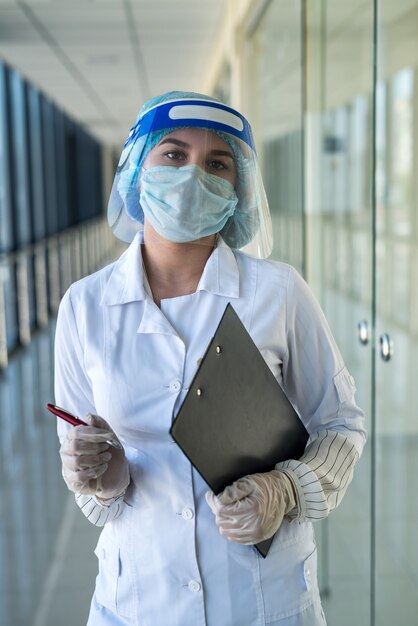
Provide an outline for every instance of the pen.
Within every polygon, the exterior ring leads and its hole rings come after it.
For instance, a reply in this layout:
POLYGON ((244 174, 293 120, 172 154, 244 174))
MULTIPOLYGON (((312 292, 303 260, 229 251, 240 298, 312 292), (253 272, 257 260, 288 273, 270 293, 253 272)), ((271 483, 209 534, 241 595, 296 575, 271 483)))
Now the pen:
MULTIPOLYGON (((62 408, 52 403, 47 403, 47 409, 52 413, 58 417, 66 421, 74 426, 81 425, 88 425, 87 423, 80 419, 76 416, 62 408)), ((106 440, 107 444, 118 449, 123 448, 119 442, 111 440, 106 440)))

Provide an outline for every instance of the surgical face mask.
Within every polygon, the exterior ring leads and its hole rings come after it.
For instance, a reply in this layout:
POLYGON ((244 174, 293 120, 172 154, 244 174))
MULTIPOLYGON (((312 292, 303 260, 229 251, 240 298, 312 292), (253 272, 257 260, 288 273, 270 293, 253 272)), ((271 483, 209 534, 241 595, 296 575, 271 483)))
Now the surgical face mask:
POLYGON ((196 165, 188 165, 183 167, 161 166, 153 167, 142 172, 140 184, 140 203, 146 217, 156 231, 166 239, 176 242, 184 242, 193 241, 217 233, 222 229, 229 217, 233 215, 238 199, 233 186, 229 181, 215 175, 209 174, 196 165))

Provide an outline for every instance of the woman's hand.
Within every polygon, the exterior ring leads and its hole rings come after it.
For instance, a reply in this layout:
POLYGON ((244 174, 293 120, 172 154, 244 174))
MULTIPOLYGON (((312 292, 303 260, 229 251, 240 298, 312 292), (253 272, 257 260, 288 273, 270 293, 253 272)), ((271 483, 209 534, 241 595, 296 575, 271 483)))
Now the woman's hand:
POLYGON ((261 473, 245 476, 226 488, 218 497, 211 492, 207 492, 206 499, 213 513, 215 514, 220 533, 231 540, 244 544, 252 545, 272 537, 281 525, 284 516, 296 506, 295 492, 290 478, 284 473, 276 470, 266 473, 261 473))
POLYGON ((129 466, 123 448, 116 435, 104 419, 96 415, 88 414, 85 419, 88 424, 87 426, 79 426, 69 429, 60 449, 63 477, 69 489, 75 493, 95 495, 104 500, 115 498, 123 494, 130 482, 129 466), (108 445, 110 441, 114 445, 108 445))

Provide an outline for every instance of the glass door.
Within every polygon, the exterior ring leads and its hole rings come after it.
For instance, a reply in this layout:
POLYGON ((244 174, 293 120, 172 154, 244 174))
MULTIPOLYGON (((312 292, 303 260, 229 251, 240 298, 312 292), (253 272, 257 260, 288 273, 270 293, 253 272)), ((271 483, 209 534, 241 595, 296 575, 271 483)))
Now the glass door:
POLYGON ((418 504, 416 482, 418 470, 418 421, 417 412, 418 388, 416 374, 418 350, 418 298, 417 287, 418 257, 417 182, 418 160, 418 0, 403 1, 379 0, 377 15, 376 154, 376 356, 375 436, 374 440, 376 493, 374 522, 375 572, 374 581, 376 626, 390 626, 395 623, 410 626, 418 624, 418 504))
MULTIPOLYGON (((372 318, 373 252, 372 238, 373 212, 372 192, 373 168, 373 31, 374 8, 372 0, 343 3, 339 0, 317 0, 305 3, 306 36, 305 67, 306 101, 305 134, 305 201, 307 236, 307 279, 317 294, 348 368, 356 380, 357 390, 356 399, 366 414, 366 426, 370 433, 373 395, 371 338, 372 318)), ((322 525, 319 533, 319 571, 324 608, 329 626, 369 626, 371 617, 371 446, 367 445, 359 464, 352 483, 342 503, 322 525)))

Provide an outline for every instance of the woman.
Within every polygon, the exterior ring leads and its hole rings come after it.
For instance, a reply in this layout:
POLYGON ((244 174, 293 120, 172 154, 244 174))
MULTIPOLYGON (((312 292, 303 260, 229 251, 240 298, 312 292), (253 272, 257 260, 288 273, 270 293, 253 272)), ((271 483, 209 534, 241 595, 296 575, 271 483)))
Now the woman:
POLYGON ((56 333, 56 402, 74 413, 87 416, 88 426, 69 427, 59 424, 64 479, 89 521, 103 528, 96 551, 99 561, 99 572, 88 625, 193 626, 323 626, 325 622, 318 591, 313 520, 324 518, 341 501, 365 442, 362 411, 354 403, 355 388, 320 309, 306 284, 291 266, 266 260, 272 244, 270 219, 250 129, 242 114, 201 94, 170 92, 144 104, 122 152, 109 203, 109 222, 116 236, 132 244, 117 262, 71 286, 61 302, 56 333), (303 458, 278 463, 272 472, 244 477, 215 497, 168 433, 206 348, 229 301, 238 314, 300 416, 310 435, 303 458), (266 559, 261 558, 253 545, 276 534, 266 559))

